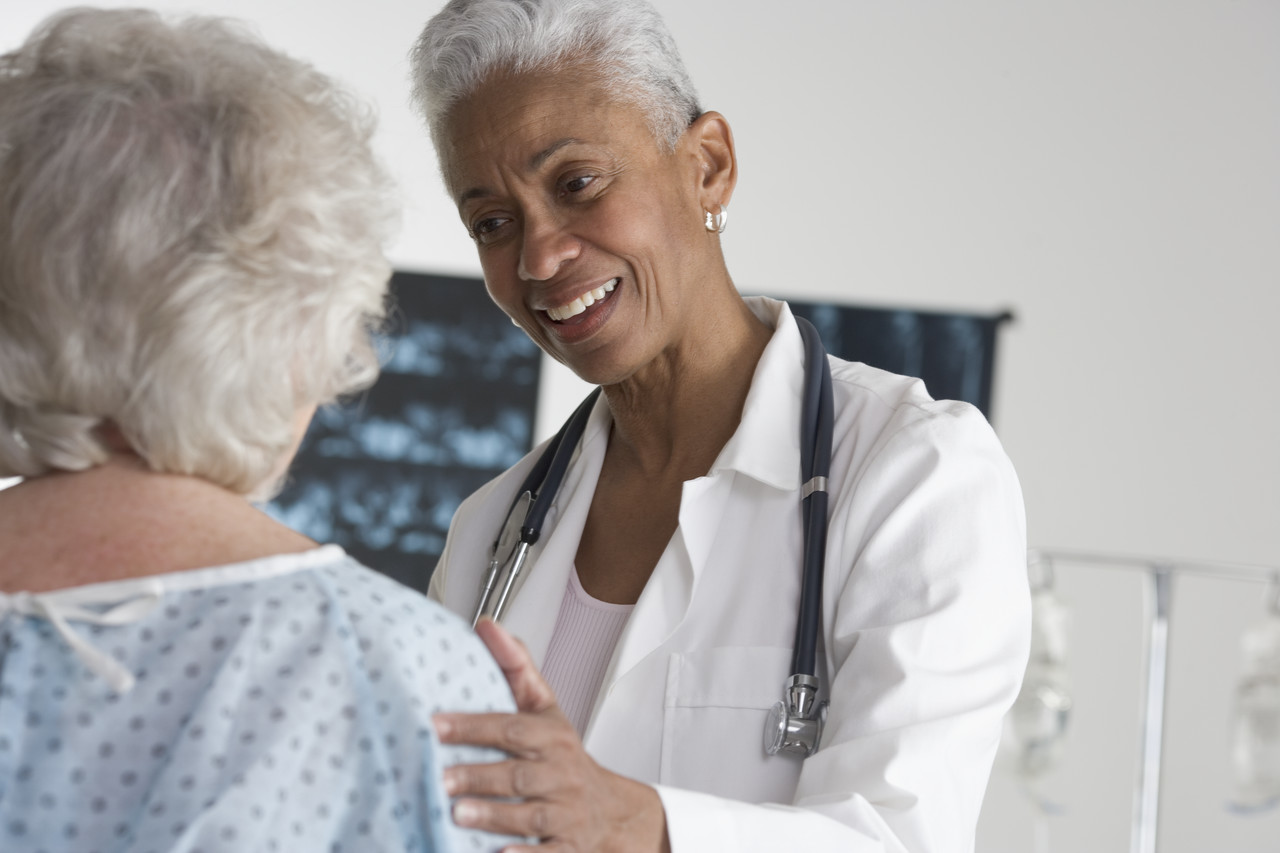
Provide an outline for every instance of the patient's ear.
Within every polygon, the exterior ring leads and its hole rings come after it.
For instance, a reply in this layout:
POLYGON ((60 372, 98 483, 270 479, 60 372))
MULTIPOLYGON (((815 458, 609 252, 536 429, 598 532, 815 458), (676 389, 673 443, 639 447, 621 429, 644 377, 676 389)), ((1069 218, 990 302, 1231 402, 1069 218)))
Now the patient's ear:
POLYGON ((104 419, 93 430, 94 434, 111 455, 137 455, 135 449, 115 422, 110 419, 104 419))

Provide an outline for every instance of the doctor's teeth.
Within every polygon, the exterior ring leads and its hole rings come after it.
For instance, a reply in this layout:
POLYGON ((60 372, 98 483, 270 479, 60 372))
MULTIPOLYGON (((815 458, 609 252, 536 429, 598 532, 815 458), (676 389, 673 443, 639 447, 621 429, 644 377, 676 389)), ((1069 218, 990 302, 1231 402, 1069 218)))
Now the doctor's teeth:
POLYGON ((572 302, 558 308, 548 309, 548 314, 551 319, 557 321, 561 321, 577 315, 585 311, 587 307, 581 297, 572 302))
POLYGON ((568 304, 555 308, 548 309, 547 314, 553 321, 561 321, 582 313, 590 306, 603 299, 606 295, 614 290, 620 279, 614 278, 603 285, 585 293, 568 304))

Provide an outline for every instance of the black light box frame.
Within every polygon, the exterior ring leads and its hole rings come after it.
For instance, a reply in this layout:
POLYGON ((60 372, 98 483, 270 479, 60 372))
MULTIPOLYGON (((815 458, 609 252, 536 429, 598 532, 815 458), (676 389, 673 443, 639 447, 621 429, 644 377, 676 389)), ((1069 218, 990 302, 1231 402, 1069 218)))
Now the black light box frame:
POLYGON ((921 378, 933 398, 969 401, 991 421, 997 333, 1002 325, 1013 320, 1012 312, 989 314, 927 311, 908 309, 849 306, 787 300, 793 312, 813 322, 829 353, 846 360, 861 362, 899 374, 921 378))

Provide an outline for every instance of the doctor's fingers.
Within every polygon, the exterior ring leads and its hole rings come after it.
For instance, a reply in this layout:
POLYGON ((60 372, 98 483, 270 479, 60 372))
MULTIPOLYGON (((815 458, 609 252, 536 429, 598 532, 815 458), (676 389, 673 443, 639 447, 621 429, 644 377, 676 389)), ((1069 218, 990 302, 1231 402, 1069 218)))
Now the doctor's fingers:
POLYGON ((565 771, 543 761, 527 759, 515 759, 491 763, 452 766, 444 770, 445 791, 452 797, 467 797, 542 798, 573 797, 585 786, 585 780, 565 780, 565 771))
POLYGON ((461 827, 499 834, 532 837, 542 840, 544 845, 537 847, 503 847, 504 853, 516 850, 544 851, 548 849, 594 851, 597 846, 569 842, 571 837, 582 834, 581 819, 573 809, 561 804, 544 801, 521 803, 505 803, 474 799, 466 799, 455 802, 452 812, 455 823, 461 827))
POLYGON ((547 709, 557 704, 554 693, 537 668, 523 643, 499 625, 486 617, 476 625, 476 632, 500 667, 511 689, 519 711, 539 711, 547 709))
MULTIPOLYGON (((596 772, 572 777, 565 775, 563 767, 556 770, 562 783, 550 782, 557 789, 550 795, 513 803, 485 799, 465 798, 455 801, 452 815, 457 825, 499 833, 535 837, 544 841, 538 851, 560 851, 564 853, 633 853, 670 853, 664 808, 657 792, 649 786, 592 766, 596 772)), ((532 852, 533 848, 518 846, 504 848, 504 853, 532 852)))
POLYGON ((581 753, 585 756, 581 742, 573 726, 554 705, 550 710, 539 713, 451 713, 437 714, 433 718, 439 740, 443 743, 495 747, 517 757, 530 758, 545 758, 558 753, 570 755, 581 753))

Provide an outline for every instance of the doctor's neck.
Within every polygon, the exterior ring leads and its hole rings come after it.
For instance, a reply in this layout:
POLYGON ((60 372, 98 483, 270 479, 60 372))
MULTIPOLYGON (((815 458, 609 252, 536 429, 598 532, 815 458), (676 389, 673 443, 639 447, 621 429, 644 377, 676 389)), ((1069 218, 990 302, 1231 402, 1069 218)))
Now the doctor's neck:
POLYGON ((700 313, 711 319, 698 325, 646 366, 621 382, 603 388, 614 421, 609 453, 622 451, 642 467, 652 471, 677 469, 685 480, 704 475, 737 428, 758 362, 773 332, 736 294, 728 311, 700 313))

